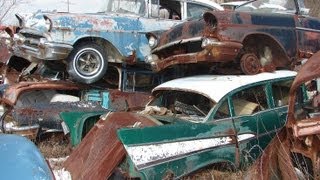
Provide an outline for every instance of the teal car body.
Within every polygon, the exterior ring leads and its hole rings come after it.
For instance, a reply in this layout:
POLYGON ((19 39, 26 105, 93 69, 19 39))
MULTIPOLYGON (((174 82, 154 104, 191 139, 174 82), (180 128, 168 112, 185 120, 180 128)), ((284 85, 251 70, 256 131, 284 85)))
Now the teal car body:
POLYGON ((230 165, 235 168, 246 167, 252 163, 261 153, 279 129, 285 125, 287 113, 289 90, 296 73, 292 71, 280 70, 273 73, 262 73, 255 75, 228 75, 224 76, 218 75, 209 75, 189 77, 173 80, 162 84, 153 90, 154 99, 149 103, 144 111, 140 112, 140 116, 147 116, 153 121, 158 121, 161 125, 151 127, 135 128, 122 128, 117 131, 118 137, 125 147, 127 154, 127 159, 118 167, 123 171, 127 172, 130 177, 138 177, 144 179, 161 179, 168 177, 179 178, 209 165, 222 163, 230 165))

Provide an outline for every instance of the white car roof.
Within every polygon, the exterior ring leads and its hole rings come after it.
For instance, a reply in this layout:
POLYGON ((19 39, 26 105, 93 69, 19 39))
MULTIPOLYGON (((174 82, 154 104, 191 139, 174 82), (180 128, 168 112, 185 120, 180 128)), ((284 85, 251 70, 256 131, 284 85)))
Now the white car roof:
POLYGON ((292 77, 296 76, 297 72, 288 70, 280 70, 273 72, 265 72, 254 75, 204 75, 194 76, 176 79, 166 82, 154 88, 152 92, 153 94, 157 91, 166 90, 179 90, 192 92, 196 93, 201 94, 209 98, 215 102, 219 102, 225 95, 234 90, 240 87, 251 84, 267 80, 275 79, 279 78, 292 77))
POLYGON ((224 8, 220 5, 219 4, 214 2, 211 0, 192 0, 188 2, 194 2, 202 4, 207 4, 217 9, 218 10, 224 10, 224 8))
POLYGON ((238 6, 248 2, 249 1, 232 1, 234 2, 221 3, 220 5, 222 6, 227 5, 238 6))

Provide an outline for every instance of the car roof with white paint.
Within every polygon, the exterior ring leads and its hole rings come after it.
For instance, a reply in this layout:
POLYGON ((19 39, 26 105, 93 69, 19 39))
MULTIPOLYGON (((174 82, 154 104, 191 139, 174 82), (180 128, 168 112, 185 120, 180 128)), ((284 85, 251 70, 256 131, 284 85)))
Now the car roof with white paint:
POLYGON ((176 79, 166 82, 154 88, 152 92, 154 94, 158 92, 163 90, 168 91, 172 90, 185 91, 201 94, 211 99, 216 102, 219 102, 225 95, 234 90, 241 87, 251 84, 267 80, 277 79, 296 76, 297 72, 288 70, 280 70, 272 72, 265 72, 254 75, 204 75, 194 76, 176 79))
POLYGON ((190 1, 186 1, 189 2, 193 2, 202 4, 206 4, 210 5, 218 10, 224 10, 224 8, 220 5, 219 4, 214 2, 215 1, 209 0, 192 0, 190 1))
POLYGON ((223 6, 228 5, 234 6, 238 6, 248 2, 249 1, 233 1, 231 2, 222 3, 219 5, 223 6))

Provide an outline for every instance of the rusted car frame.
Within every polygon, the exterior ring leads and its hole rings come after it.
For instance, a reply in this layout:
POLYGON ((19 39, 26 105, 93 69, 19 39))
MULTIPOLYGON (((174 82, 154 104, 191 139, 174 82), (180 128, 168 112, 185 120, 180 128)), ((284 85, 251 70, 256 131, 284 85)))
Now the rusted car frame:
POLYGON ((255 163, 248 172, 247 177, 249 179, 254 179, 258 178, 269 179, 275 177, 281 179, 319 179, 320 175, 320 147, 319 145, 320 141, 319 137, 320 133, 319 102, 319 88, 315 82, 319 83, 320 71, 320 51, 312 56, 300 70, 291 87, 290 94, 288 114, 286 126, 282 130, 272 141, 266 149, 262 156, 255 163), (303 84, 309 86, 311 92, 310 97, 310 101, 306 102, 302 101, 300 97, 304 95, 298 87, 303 84))
POLYGON ((177 25, 159 36, 159 34, 150 32, 147 36, 152 50, 152 54, 148 56, 146 61, 150 63, 152 69, 157 72, 175 66, 192 64, 189 67, 198 65, 202 67, 207 68, 207 72, 214 72, 225 67, 233 67, 235 73, 255 74, 264 71, 272 71, 279 68, 293 69, 295 65, 300 64, 302 59, 309 57, 320 49, 320 45, 318 41, 320 36, 319 29, 320 19, 319 19, 308 14, 312 7, 305 8, 302 0, 286 1, 288 4, 281 6, 282 1, 272 4, 268 4, 272 2, 256 0, 258 1, 251 1, 240 6, 234 11, 226 11, 206 12, 203 16, 203 20, 196 20, 177 25), (248 10, 247 6, 253 7, 248 10), (260 2, 263 5, 257 6, 260 2))
MULTIPOLYGON (((93 124, 86 124, 86 120, 94 118, 99 119, 99 116, 110 111, 132 111, 141 110, 150 99, 149 89, 161 82, 152 72, 150 75, 149 71, 129 71, 123 72, 118 68, 121 77, 108 80, 109 84, 105 83, 92 85, 79 84, 67 81, 57 80, 59 81, 50 81, 46 80, 38 81, 24 81, 1 85, 1 104, 4 108, 4 113, 2 117, 2 132, 11 133, 18 133, 29 137, 34 140, 39 133, 56 132, 62 132, 66 129, 62 120, 59 114, 62 112, 76 112, 86 113, 86 118, 81 121, 75 122, 75 126, 80 126, 86 129, 90 129, 93 124), (89 117, 90 112, 96 112, 89 117)), ((14 76, 10 72, 6 76, 14 76)))

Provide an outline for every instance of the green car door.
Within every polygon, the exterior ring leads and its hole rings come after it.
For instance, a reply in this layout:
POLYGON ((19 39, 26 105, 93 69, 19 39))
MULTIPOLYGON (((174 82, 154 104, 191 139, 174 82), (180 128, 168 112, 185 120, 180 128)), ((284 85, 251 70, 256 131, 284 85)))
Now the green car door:
POLYGON ((237 151, 236 146, 234 126, 231 119, 210 123, 189 123, 191 122, 170 124, 160 126, 141 128, 128 128, 118 130, 118 137, 124 145, 129 157, 129 164, 135 168, 130 168, 130 177, 137 177, 148 179, 162 179, 169 173, 178 178, 198 169, 214 163, 222 162, 235 163, 235 155, 237 151))

